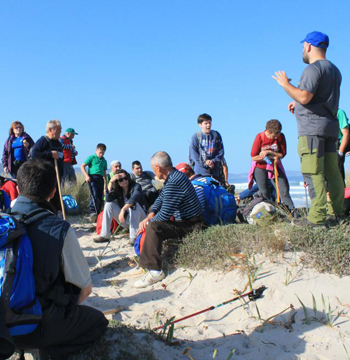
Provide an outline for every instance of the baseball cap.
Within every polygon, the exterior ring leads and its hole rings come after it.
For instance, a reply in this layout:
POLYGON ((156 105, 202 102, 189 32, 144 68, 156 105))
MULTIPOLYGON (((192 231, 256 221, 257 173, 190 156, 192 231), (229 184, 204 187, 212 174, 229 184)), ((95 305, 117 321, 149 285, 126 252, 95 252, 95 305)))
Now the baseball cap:
POLYGON ((184 162, 183 163, 179 163, 175 168, 179 171, 183 173, 186 173, 187 171, 187 170, 191 169, 191 166, 184 162))
POLYGON ((305 39, 301 41, 301 43, 306 42, 316 47, 323 48, 328 48, 329 44, 329 37, 325 34, 321 32, 316 31, 310 32, 312 33, 307 34, 305 39))
POLYGON ((78 135, 78 132, 77 134, 73 128, 68 128, 68 130, 67 128, 65 132, 68 133, 72 133, 76 135, 78 135))

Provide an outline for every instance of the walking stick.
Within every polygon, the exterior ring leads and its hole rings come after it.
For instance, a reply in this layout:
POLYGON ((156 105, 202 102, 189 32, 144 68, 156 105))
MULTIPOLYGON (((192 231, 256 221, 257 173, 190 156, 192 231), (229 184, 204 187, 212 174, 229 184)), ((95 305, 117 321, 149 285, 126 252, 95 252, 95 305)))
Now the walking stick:
POLYGON ((65 210, 62 198, 61 187, 60 177, 59 175, 58 164, 57 159, 54 159, 55 168, 57 183, 59 194, 60 200, 62 211, 63 219, 66 220, 66 217, 65 210))
POLYGON ((261 286, 260 288, 256 289, 244 294, 242 294, 236 297, 219 304, 215 306, 215 305, 211 306, 207 308, 197 312, 178 319, 165 324, 165 325, 160 326, 153 329, 155 331, 171 325, 184 320, 212 310, 240 299, 244 297, 249 297, 249 301, 252 301, 260 298, 263 296, 263 292, 267 289, 265 286, 261 286))
POLYGON ((306 187, 307 189, 307 185, 304 181, 305 198, 306 204, 306 213, 308 216, 308 202, 307 191, 306 187))
POLYGON ((280 195, 278 179, 278 174, 277 163, 278 159, 276 157, 274 160, 274 173, 275 177, 276 191, 276 197, 277 203, 280 203, 280 195))

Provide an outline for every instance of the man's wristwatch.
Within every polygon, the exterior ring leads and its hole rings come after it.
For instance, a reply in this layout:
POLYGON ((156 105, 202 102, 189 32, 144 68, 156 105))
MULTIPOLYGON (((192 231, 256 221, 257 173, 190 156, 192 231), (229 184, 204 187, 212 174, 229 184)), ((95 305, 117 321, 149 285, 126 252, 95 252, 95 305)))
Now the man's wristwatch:
POLYGON ((338 152, 339 156, 342 157, 344 156, 344 153, 339 151, 338 152))

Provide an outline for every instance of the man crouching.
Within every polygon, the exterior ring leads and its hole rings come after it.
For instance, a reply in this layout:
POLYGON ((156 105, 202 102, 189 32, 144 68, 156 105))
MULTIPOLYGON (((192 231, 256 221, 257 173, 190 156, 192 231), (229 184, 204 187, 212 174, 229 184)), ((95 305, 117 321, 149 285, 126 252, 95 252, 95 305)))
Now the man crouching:
POLYGON ((16 212, 27 214, 37 211, 39 215, 35 215, 27 226, 27 230, 33 249, 33 272, 35 280, 35 292, 43 311, 41 326, 31 334, 14 337, 16 345, 20 350, 33 349, 39 349, 43 357, 54 359, 67 359, 68 355, 79 350, 100 337, 104 332, 108 324, 107 320, 101 312, 88 306, 79 305, 91 294, 92 286, 89 268, 81 249, 76 235, 69 223, 57 217, 53 207, 49 202, 56 192, 56 182, 55 169, 51 163, 40 160, 29 160, 21 166, 17 176, 19 190, 20 194, 12 210, 16 212))
POLYGON ((146 231, 144 245, 140 257, 139 265, 143 268, 148 270, 146 274, 133 285, 137 288, 143 288, 162 280, 165 276, 161 269, 162 261, 161 256, 162 244, 165 239, 179 239, 196 229, 200 229, 202 224, 203 218, 201 206, 193 186, 186 176, 174 168, 170 156, 165 152, 160 151, 154 154, 151 159, 151 166, 154 173, 160 180, 165 180, 164 187, 153 205, 150 213, 145 220, 140 223, 138 232, 146 231))

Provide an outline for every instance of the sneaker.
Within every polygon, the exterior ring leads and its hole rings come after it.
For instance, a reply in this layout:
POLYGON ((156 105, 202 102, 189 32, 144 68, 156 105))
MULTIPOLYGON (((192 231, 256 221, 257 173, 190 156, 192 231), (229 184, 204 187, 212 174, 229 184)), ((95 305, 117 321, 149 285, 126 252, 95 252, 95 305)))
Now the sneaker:
POLYGON ((99 237, 96 237, 92 240, 96 243, 100 243, 109 242, 110 239, 108 238, 106 238, 102 236, 97 236, 99 237))
POLYGON ((144 288, 154 284, 164 279, 165 275, 163 271, 156 275, 151 273, 150 271, 146 271, 148 272, 142 276, 134 285, 135 288, 144 288))
POLYGON ((324 223, 316 224, 309 221, 309 220, 305 218, 303 219, 296 219, 292 221, 292 225, 295 226, 307 226, 316 228, 319 227, 326 227, 326 223, 324 223))

